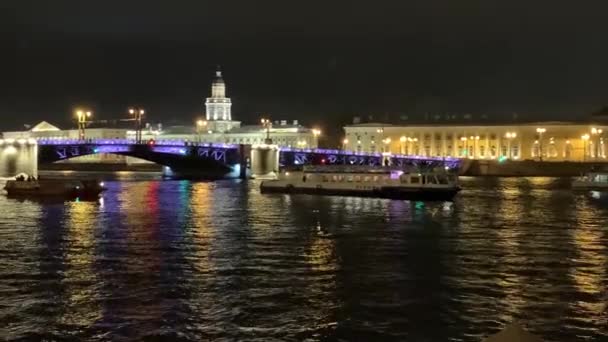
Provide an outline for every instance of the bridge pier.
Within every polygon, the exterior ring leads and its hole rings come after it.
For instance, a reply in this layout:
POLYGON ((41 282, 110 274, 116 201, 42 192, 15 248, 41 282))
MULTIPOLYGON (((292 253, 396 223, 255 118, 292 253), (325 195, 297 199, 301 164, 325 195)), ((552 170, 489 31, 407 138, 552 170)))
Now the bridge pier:
POLYGON ((279 147, 276 145, 260 145, 251 147, 251 178, 261 178, 263 179, 274 178, 278 177, 279 167, 279 147))

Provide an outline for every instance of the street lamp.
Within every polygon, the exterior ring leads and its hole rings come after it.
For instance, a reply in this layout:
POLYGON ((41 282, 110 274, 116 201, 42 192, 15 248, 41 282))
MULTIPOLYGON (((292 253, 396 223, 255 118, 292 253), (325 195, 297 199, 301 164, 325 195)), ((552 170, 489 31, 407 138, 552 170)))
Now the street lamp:
POLYGON ((319 129, 312 129, 312 132, 315 138, 315 141, 318 148, 318 138, 321 134, 321 130, 319 129))
POLYGON ((515 132, 507 132, 505 135, 506 139, 507 137, 508 145, 508 158, 511 159, 512 159, 512 152, 511 141, 517 137, 517 133, 515 132))
POLYGON ((406 155, 415 154, 414 151, 415 143, 419 140, 416 138, 412 138, 408 137, 407 140, 408 140, 408 144, 406 146, 406 155))
POLYGON ((400 154, 404 154, 404 146, 407 139, 407 137, 405 136, 401 136, 399 140, 400 140, 400 154))
POLYGON ((86 125, 88 121, 87 119, 91 117, 93 112, 89 111, 77 110, 76 113, 78 124, 79 139, 81 140, 85 140, 85 133, 86 125))
POLYGON ((200 119, 196 121, 196 131, 199 144, 201 141, 202 143, 202 139, 201 135, 203 128, 207 126, 207 121, 205 120, 200 119))
POLYGON ((342 142, 343 142, 343 150, 346 150, 347 146, 347 145, 349 141, 347 138, 344 138, 342 142))
POLYGON ((581 138, 583 141, 584 146, 583 147, 583 160, 586 161, 587 151, 587 141, 588 141, 590 137, 589 134, 585 134, 581 136, 581 138))
POLYGON ((268 145, 272 144, 272 141, 270 137, 270 129, 272 125, 271 121, 269 119, 263 118, 262 117, 261 122, 262 126, 265 128, 266 132, 265 144, 269 144, 268 145))
POLYGON ((389 137, 385 138, 387 139, 383 139, 383 142, 385 146, 384 148, 384 152, 390 152, 390 148, 391 138, 389 137))
POLYGON ((591 130, 592 135, 595 136, 599 136, 595 139, 593 139, 597 141, 596 142, 594 149, 594 154, 595 158, 598 158, 600 145, 601 135, 603 132, 603 130, 602 129, 598 129, 594 127, 591 130))
POLYGON ((135 125, 136 135, 135 139, 137 144, 141 144, 142 140, 142 118, 145 113, 143 109, 135 107, 136 108, 129 108, 129 114, 134 116, 135 125))
POLYGON ((468 138, 464 136, 459 139, 463 142, 463 147, 466 155, 468 158, 469 152, 468 154, 468 149, 467 142, 468 138))
POLYGON ((543 142, 542 138, 544 133, 546 132, 546 128, 536 128, 536 132, 538 133, 539 137, 538 142, 539 140, 539 159, 542 163, 543 159, 543 142))

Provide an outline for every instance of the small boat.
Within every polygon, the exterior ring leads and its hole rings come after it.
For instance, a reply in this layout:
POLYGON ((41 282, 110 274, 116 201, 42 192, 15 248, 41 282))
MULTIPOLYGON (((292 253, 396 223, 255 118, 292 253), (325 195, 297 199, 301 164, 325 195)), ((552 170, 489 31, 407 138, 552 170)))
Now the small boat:
POLYGON ((578 190, 589 190, 604 191, 608 191, 608 172, 590 172, 582 176, 574 179, 572 183, 572 188, 578 190))
POLYGON ((387 167, 346 166, 318 166, 314 167, 306 167, 300 172, 283 172, 277 180, 262 181, 260 188, 262 193, 295 193, 371 197, 414 200, 451 200, 460 190, 458 183, 458 176, 447 172, 445 169, 437 170, 411 172, 406 170, 387 167))
POLYGON ((103 182, 92 180, 72 180, 50 179, 41 180, 24 175, 19 175, 13 180, 8 180, 4 188, 8 196, 13 197, 25 197, 40 198, 53 197, 76 198, 97 198, 101 192, 105 190, 103 182))

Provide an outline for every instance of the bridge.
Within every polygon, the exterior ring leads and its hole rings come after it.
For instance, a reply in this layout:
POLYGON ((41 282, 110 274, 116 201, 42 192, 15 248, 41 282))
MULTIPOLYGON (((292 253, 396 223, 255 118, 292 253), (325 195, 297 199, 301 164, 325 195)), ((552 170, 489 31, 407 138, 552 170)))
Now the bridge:
MULTIPOLYGON (((215 143, 194 143, 181 140, 160 140, 138 145, 134 140, 116 139, 72 140, 60 139, 38 139, 38 163, 50 163, 91 154, 107 153, 134 157, 146 160, 168 167, 174 172, 186 175, 194 175, 206 178, 228 178, 247 177, 247 170, 251 168, 251 161, 257 152, 267 149, 270 145, 242 145, 215 143)), ((296 168, 306 165, 368 165, 372 166, 391 165, 399 167, 435 167, 441 165, 454 169, 459 167, 461 159, 359 152, 330 149, 303 149, 280 147, 278 151, 278 168, 296 168)))

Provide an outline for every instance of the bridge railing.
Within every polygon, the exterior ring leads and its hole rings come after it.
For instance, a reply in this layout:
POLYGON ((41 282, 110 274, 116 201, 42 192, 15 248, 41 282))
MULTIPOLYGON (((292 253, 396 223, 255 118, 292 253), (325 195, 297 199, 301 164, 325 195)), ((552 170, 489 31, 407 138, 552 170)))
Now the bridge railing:
POLYGON ((334 155, 357 156, 377 157, 379 158, 384 157, 388 158, 409 159, 425 160, 440 161, 459 161, 459 158, 449 157, 438 157, 415 155, 396 154, 388 153, 362 152, 345 150, 335 149, 325 149, 319 148, 305 149, 285 147, 281 147, 279 151, 284 152, 308 153, 334 155))
MULTIPOLYGON (((133 139, 87 139, 83 140, 77 139, 54 139, 40 138, 36 141, 41 145, 135 145, 138 143, 133 139)), ((204 147, 227 148, 237 148, 239 145, 220 143, 201 143, 175 139, 168 139, 164 140, 155 140, 151 145, 158 146, 191 146, 204 147)))

